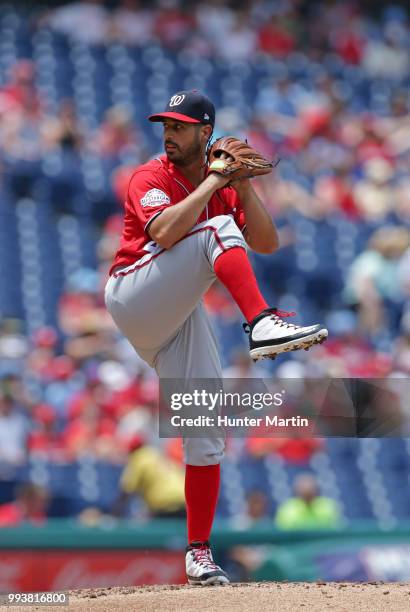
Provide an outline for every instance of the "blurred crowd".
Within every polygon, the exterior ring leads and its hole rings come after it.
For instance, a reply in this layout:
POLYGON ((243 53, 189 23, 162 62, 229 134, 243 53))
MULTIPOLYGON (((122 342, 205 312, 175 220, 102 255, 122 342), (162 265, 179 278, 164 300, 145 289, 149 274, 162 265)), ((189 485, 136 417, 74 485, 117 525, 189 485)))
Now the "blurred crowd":
POLYGON ((248 60, 251 55, 259 51, 282 58, 301 48, 314 56, 329 50, 333 51, 346 62, 353 65, 363 64, 372 76, 405 77, 408 67, 408 56, 406 50, 408 36, 405 10, 397 4, 390 5, 383 15, 383 27, 378 32, 364 14, 359 2, 331 0, 314 3, 303 0, 259 0, 232 2, 221 0, 198 1, 160 0, 152 3, 139 0, 121 0, 111 3, 100 0, 81 0, 38 14, 37 23, 87 44, 99 45, 120 41, 130 45, 143 46, 153 40, 158 40, 167 48, 178 50, 182 47, 202 56, 216 55, 220 58, 248 60))
MULTIPOLYGON (((249 362, 239 312, 221 286, 215 285, 205 298, 209 313, 222 338, 232 338, 221 347, 226 378, 262 377, 272 373, 285 377, 317 376, 378 378, 410 376, 410 180, 409 15, 403 7, 391 5, 380 11, 377 19, 364 13, 357 2, 287 0, 228 3, 218 0, 191 3, 190 11, 179 0, 162 0, 154 5, 134 0, 124 0, 108 8, 103 1, 89 0, 34 13, 29 19, 33 30, 45 28, 87 45, 109 45, 119 41, 131 47, 142 47, 153 41, 175 54, 183 50, 218 63, 251 62, 256 70, 259 61, 275 60, 275 74, 258 87, 246 122, 234 105, 218 108, 216 134, 233 133, 244 137, 271 159, 279 154, 282 160, 276 172, 254 183, 280 229, 282 250, 267 263, 256 256, 254 263, 264 289, 277 285, 275 296, 283 308, 283 293, 292 307, 291 291, 279 290, 297 242, 293 221, 303 218, 316 227, 316 246, 322 242, 322 225, 347 221, 347 228, 366 229, 368 239, 344 272, 342 290, 332 297, 332 308, 321 306, 328 298, 323 283, 316 297, 316 310, 323 316, 331 334, 327 342, 313 351, 257 366, 249 362), (290 79, 286 66, 300 65, 301 79, 290 79), (360 88, 363 81, 369 86, 362 96, 360 88)), ((158 447, 156 415, 158 388, 155 376, 117 332, 104 307, 103 288, 122 228, 121 208, 132 168, 158 153, 158 144, 125 106, 108 107, 99 126, 92 127, 83 122, 72 99, 61 100, 58 110, 52 110, 38 87, 35 61, 29 57, 15 61, 0 85, 0 190, 14 201, 31 195, 40 177, 45 178, 57 212, 92 216, 98 229, 97 269, 81 269, 71 278, 59 300, 57 328, 45 326, 28 335, 23 322, 5 316, 0 325, 0 463, 23 464, 29 455, 64 463, 89 455, 120 465, 127 463, 137 435, 152 449, 158 447), (89 187, 82 168, 89 155, 99 158, 107 182, 91 204, 89 187), (57 151, 60 166, 53 165, 57 151)), ((258 457, 271 453, 303 467, 326 445, 320 440, 289 440, 271 441, 250 439, 243 443, 243 451, 258 457)), ((181 466, 180 442, 168 441, 161 450, 162 456, 181 466)), ((132 477, 124 478, 124 493, 132 492, 132 477)), ((169 512, 180 512, 172 491, 169 512)), ((298 269, 296 279, 303 278, 303 269, 298 269)), ((331 282, 331 267, 325 280, 331 282)))

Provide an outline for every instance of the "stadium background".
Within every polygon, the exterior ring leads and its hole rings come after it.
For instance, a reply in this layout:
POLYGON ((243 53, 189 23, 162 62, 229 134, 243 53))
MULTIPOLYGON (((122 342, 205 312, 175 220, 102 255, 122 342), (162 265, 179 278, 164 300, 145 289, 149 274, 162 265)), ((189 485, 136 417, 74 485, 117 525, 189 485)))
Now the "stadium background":
MULTIPOLYGON (((233 133, 247 138, 270 158, 279 153, 282 159, 275 174, 256 183, 280 230, 282 249, 272 257, 254 256, 253 263, 269 303, 297 312, 301 323, 322 319, 329 327, 330 341, 316 350, 256 366, 249 364, 239 311, 218 285, 205 299, 218 334, 226 377, 271 376, 408 377, 410 370, 410 211, 409 16, 404 3, 347 2, 264 1, 245 3, 163 1, 158 3, 114 2, 47 3, 0 4, 0 507, 2 559, 0 563, 0 588, 74 586, 107 580, 116 583, 176 581, 181 577, 180 555, 171 550, 183 546, 183 527, 178 523, 149 521, 149 511, 139 496, 127 503, 123 521, 113 517, 122 470, 136 442, 158 449, 166 461, 181 462, 179 445, 156 438, 156 379, 114 329, 104 308, 101 292, 121 227, 121 207, 130 169, 161 151, 161 129, 145 120, 179 88, 200 88, 213 99, 218 110, 216 134, 233 133), (106 554, 104 568, 90 551, 81 555, 89 583, 78 576, 46 582, 51 568, 34 581, 32 548, 59 547, 164 549, 155 557, 133 552, 111 568, 114 555, 106 554), (31 511, 27 526, 21 511, 23 496, 31 511), (140 559, 139 571, 123 570, 135 559, 140 559), (13 577, 8 569, 18 558, 20 564, 13 577), (28 482, 38 484, 38 489, 15 487, 28 482), (161 564, 174 570, 154 573, 161 564)), ((410 499, 409 483, 410 443, 404 439, 240 440, 230 445, 224 467, 215 543, 237 579, 286 577, 408 579, 410 499), (294 479, 302 471, 316 476, 322 494, 336 502, 341 519, 331 540, 313 530, 288 534, 274 526, 276 509, 291 496, 294 479), (310 574, 298 573, 297 559, 309 559, 310 574), (388 546, 390 564, 381 561, 381 545, 388 546)))

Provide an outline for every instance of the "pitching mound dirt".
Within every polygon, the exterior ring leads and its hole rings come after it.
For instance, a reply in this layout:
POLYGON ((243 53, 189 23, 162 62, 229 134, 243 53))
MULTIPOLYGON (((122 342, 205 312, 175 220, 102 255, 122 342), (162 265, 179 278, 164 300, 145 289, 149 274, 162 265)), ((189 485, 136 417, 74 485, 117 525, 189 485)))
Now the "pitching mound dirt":
POLYGON ((174 585, 135 587, 113 587, 101 589, 86 589, 69 591, 70 603, 68 608, 49 606, 19 607, 19 612, 42 610, 49 612, 62 612, 63 610, 111 612, 117 611, 130 612, 180 612, 197 611, 206 612, 223 611, 227 612, 256 610, 263 611, 293 612, 300 609, 309 612, 321 612, 326 609, 341 612, 386 612, 404 612, 410 610, 410 584, 400 583, 276 583, 266 582, 264 583, 241 583, 224 586, 204 587, 196 587, 185 585, 174 585))

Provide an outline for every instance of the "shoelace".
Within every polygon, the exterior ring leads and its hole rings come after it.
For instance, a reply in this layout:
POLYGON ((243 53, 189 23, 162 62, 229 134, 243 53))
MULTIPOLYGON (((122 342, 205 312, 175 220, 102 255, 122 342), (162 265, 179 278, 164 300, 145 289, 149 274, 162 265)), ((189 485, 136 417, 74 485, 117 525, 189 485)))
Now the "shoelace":
MULTIPOLYGON (((296 329, 298 326, 291 323, 287 323, 281 319, 296 315, 296 312, 291 311, 291 312, 284 311, 276 308, 270 308, 265 311, 267 316, 270 312, 270 318, 275 321, 278 325, 280 327, 292 328, 296 329)), ((249 323, 244 323, 243 328, 246 333, 250 333, 250 327, 249 323)))
POLYGON ((275 308, 271 308, 273 309, 268 309, 273 312, 270 318, 276 321, 279 327, 294 328, 295 330, 298 326, 295 325, 291 323, 287 323, 281 319, 296 315, 296 313, 292 311, 292 312, 283 311, 275 308))
POLYGON ((195 548, 191 550, 192 555, 195 561, 200 565, 207 568, 214 569, 219 569, 219 567, 212 561, 210 548, 206 547, 201 547, 199 548, 195 548))

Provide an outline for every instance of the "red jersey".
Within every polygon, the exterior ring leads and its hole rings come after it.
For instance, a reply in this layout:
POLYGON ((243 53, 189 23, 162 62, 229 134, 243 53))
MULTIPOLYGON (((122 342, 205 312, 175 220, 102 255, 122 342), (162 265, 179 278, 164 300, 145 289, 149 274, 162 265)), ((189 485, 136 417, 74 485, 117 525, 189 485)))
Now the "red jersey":
MULTIPOLYGON (((109 274, 118 266, 129 266, 151 251, 156 244, 150 237, 147 231, 149 225, 165 208, 176 204, 185 198, 196 189, 170 160, 164 155, 137 168, 130 180, 127 197, 124 205, 125 209, 124 225, 120 245, 110 269, 109 274)), ((197 221, 197 224, 219 215, 231 215, 242 232, 245 226, 245 220, 242 206, 235 190, 230 187, 225 187, 215 192, 197 221)))

